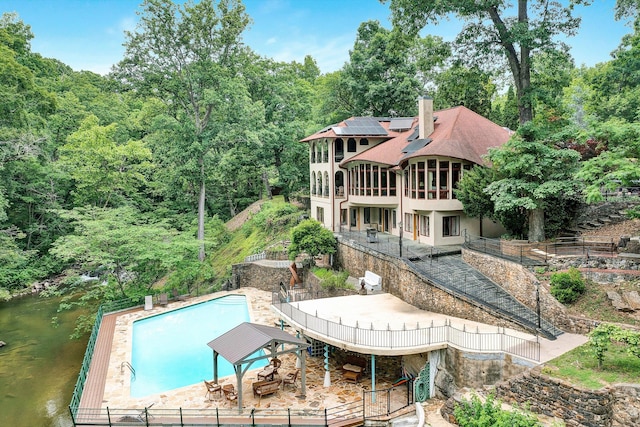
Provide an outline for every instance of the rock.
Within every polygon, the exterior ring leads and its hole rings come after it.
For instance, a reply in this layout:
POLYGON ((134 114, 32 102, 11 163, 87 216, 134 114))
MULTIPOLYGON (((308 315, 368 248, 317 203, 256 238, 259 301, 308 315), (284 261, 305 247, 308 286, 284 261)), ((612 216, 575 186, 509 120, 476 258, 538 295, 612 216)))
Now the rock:
POLYGON ((7 345, 6 342, 2 341, 0 341, 0 348, 5 346, 7 345))

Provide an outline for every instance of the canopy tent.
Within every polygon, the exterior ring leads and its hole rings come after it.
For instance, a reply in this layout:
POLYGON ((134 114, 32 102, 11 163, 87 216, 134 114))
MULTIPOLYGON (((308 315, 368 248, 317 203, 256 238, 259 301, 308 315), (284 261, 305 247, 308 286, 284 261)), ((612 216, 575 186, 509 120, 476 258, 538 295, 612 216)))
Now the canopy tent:
POLYGON ((238 390, 238 408, 242 410, 242 378, 254 362, 270 358, 275 358, 279 355, 294 352, 300 361, 301 371, 301 393, 304 397, 306 390, 306 349, 309 345, 306 340, 298 338, 278 328, 245 322, 206 344, 213 350, 213 362, 214 382, 218 383, 218 355, 221 355, 234 366, 238 390), (264 355, 254 354, 260 350, 264 350, 264 355))

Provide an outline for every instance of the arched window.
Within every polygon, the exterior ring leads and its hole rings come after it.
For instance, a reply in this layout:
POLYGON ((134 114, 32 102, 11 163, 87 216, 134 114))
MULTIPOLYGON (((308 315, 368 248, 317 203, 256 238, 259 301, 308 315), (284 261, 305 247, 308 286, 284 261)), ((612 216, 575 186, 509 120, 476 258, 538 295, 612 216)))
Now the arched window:
POLYGON ((324 177, 325 185, 323 194, 325 197, 329 197, 330 196, 329 185, 329 179, 328 172, 324 172, 324 177))
POLYGON ((318 194, 319 196, 323 196, 322 190, 323 191, 322 173, 319 173, 318 176, 318 194))
POLYGON ((334 176, 335 195, 339 197, 343 197, 344 195, 344 175, 342 171, 337 171, 334 176))
POLYGON ((324 163, 328 163, 329 161, 329 145, 327 140, 324 141, 323 150, 323 161, 324 163))
POLYGON ((314 171, 312 174, 311 189, 311 193, 312 195, 316 195, 316 174, 314 171))
POLYGON ((344 142, 341 138, 337 138, 334 142, 334 152, 335 150, 334 159, 335 162, 339 162, 343 160, 344 156, 344 142))
POLYGON ((349 138, 347 142, 347 151, 350 152, 356 152, 356 140, 353 138, 349 138))
POLYGON ((360 145, 363 146, 368 146, 369 144, 369 142, 367 138, 361 138, 360 141, 360 145))

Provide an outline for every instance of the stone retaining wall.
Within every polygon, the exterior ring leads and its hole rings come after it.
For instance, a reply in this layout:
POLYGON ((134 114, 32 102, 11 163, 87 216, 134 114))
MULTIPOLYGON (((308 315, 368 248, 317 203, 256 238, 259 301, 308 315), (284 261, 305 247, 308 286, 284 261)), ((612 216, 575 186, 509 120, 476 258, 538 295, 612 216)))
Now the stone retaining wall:
POLYGON ((404 261, 372 250, 355 242, 339 238, 336 259, 337 264, 342 268, 349 271, 351 276, 358 277, 364 276, 366 270, 372 271, 382 277, 382 290, 391 294, 420 309, 489 324, 519 330, 523 330, 520 326, 500 317, 461 298, 457 298, 428 281, 404 261))
MULTIPOLYGON (((291 278, 291 272, 288 268, 279 268, 257 263, 232 264, 232 276, 231 281, 233 288, 246 287, 253 287, 262 290, 272 292, 278 289, 279 283, 281 282, 288 286, 291 278)), ((302 273, 300 270, 298 273, 302 273)))
POLYGON ((568 316, 563 305, 556 300, 551 294, 549 284, 540 283, 532 272, 520 264, 467 249, 462 249, 463 260, 496 283, 520 302, 531 309, 536 311, 536 295, 539 288, 540 297, 541 317, 550 322, 560 329, 567 332, 580 333, 585 330, 585 325, 579 319, 568 316))
MULTIPOLYGON (((540 367, 519 375, 509 380, 498 383, 495 387, 495 394, 498 399, 511 404, 516 403, 520 406, 527 405, 532 412, 562 419, 567 426, 584 427, 619 427, 640 426, 640 384, 617 384, 597 390, 592 390, 580 388, 559 379, 550 377, 542 373, 540 367)), ((456 395, 447 400, 441 409, 441 413, 446 420, 454 421, 453 411, 455 406, 461 399, 460 395, 456 395)))

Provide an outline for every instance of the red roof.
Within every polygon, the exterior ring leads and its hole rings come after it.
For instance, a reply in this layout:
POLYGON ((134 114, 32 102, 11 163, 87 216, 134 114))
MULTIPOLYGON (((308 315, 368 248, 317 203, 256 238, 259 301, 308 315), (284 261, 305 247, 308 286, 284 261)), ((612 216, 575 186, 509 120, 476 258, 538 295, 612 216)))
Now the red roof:
MULTIPOLYGON (((416 139, 416 133, 418 118, 414 118, 411 129, 401 132, 389 131, 389 119, 378 119, 379 123, 388 133, 388 140, 376 145, 365 151, 343 161, 342 164, 357 161, 371 162, 393 166, 398 165, 411 158, 426 156, 440 156, 456 158, 469 161, 478 164, 484 163, 483 156, 487 153, 489 148, 500 146, 507 142, 511 134, 509 130, 503 128, 482 116, 463 106, 460 106, 434 112, 434 131, 424 140, 409 140, 412 135, 416 139), (408 152, 407 148, 416 151, 408 152)), ((304 142, 324 138, 331 138, 346 137, 343 135, 337 135, 333 128, 345 126, 344 121, 336 125, 326 128, 302 140, 304 142)), ((366 137, 370 135, 358 135, 358 137, 366 137)))

